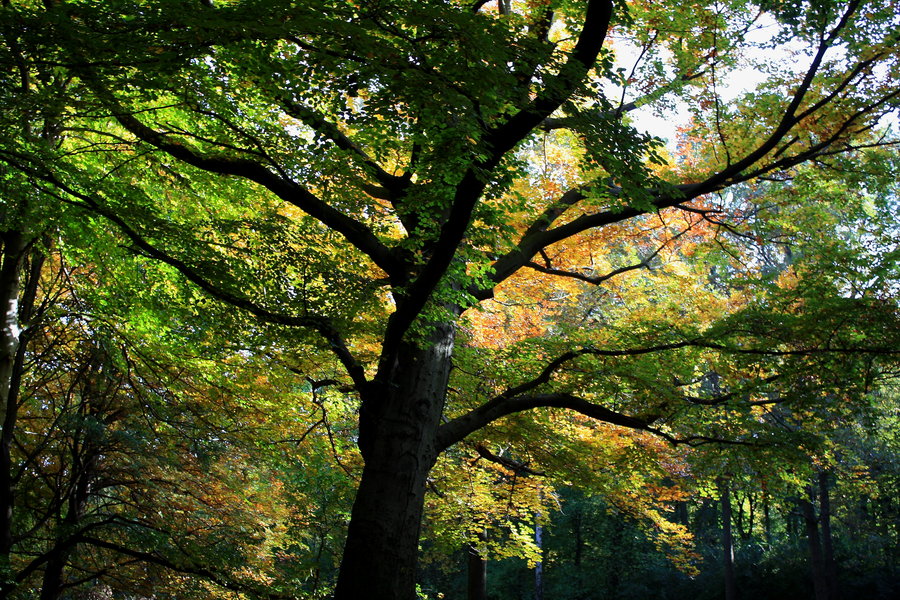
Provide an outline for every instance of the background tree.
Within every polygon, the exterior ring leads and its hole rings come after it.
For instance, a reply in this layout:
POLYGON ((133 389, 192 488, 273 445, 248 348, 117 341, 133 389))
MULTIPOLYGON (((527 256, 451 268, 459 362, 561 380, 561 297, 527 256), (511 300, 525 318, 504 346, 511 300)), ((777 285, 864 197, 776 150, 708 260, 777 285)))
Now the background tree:
MULTIPOLYGON (((170 332, 132 312, 118 327, 99 306, 120 303, 127 278, 114 290, 96 287, 102 268, 72 267, 61 257, 62 243, 51 250, 43 247, 32 295, 42 317, 30 330, 17 381, 14 426, 5 430, 10 440, 6 477, 11 481, 9 539, 2 597, 56 598, 92 587, 148 595, 175 588, 182 597, 195 593, 209 597, 201 582, 207 581, 227 589, 261 589, 273 570, 269 553, 259 554, 260 545, 276 543, 285 534, 279 489, 253 462, 260 449, 239 440, 260 430, 253 396, 241 389, 241 379, 228 378, 209 356, 202 361, 182 351, 177 368, 164 361, 175 356, 170 332)), ((101 251, 116 251, 95 238, 101 251)), ((129 312, 118 305, 119 318, 129 312)))

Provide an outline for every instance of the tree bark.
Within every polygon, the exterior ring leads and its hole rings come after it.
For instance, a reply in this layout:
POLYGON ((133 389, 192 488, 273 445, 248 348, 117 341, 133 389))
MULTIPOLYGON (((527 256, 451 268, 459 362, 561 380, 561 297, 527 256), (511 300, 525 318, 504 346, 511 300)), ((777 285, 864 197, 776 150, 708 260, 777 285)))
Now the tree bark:
MULTIPOLYGON (((467 550, 467 600, 486 600, 487 596, 487 561, 483 555, 475 544, 470 544, 467 550)), ((478 534, 479 541, 485 542, 487 538, 487 532, 483 531, 478 534)))
POLYGON ((823 470, 818 473, 820 518, 823 558, 823 564, 825 571, 825 578, 829 600, 837 600, 840 596, 837 574, 837 566, 834 555, 833 540, 831 528, 831 516, 829 486, 829 476, 827 471, 823 470))
POLYGON ((40 600, 55 600, 59 597, 63 582, 65 567, 71 554, 71 549, 67 548, 59 547, 52 550, 44 569, 40 594, 40 600))
POLYGON ((734 552, 732 526, 732 511, 729 482, 721 477, 718 482, 722 512, 722 530, 723 568, 725 595, 725 600, 737 600, 738 594, 734 568, 734 552))
POLYGON ((543 553, 543 530, 536 518, 535 529, 535 543, 541 554, 535 566, 535 582, 534 594, 535 600, 544 600, 543 553))
MULTIPOLYGON (((11 451, 18 412, 18 397, 24 358, 20 318, 19 299, 22 280, 22 265, 28 243, 25 237, 20 232, 11 231, 2 233, 2 263, 0 267, 0 301, 3 317, 0 326, 0 417, 2 424, 0 435, 0 568, 4 571, 9 568, 13 539, 13 525, 14 495, 11 451)), ((5 584, 0 587, 0 596, 5 596, 11 589, 5 584)))
POLYGON ((397 360, 376 377, 369 389, 363 391, 359 444, 365 464, 353 507, 334 600, 414 600, 419 535, 428 474, 438 455, 435 433, 439 424, 448 385, 455 326, 446 323, 435 325, 429 339, 420 346, 406 342, 399 348, 397 360))
POLYGON ((0 236, 2 240, 2 263, 0 263, 0 305, 2 305, 2 323, 0 327, 0 415, 8 414, 9 394, 15 391, 10 389, 15 358, 19 345, 21 330, 19 319, 19 294, 22 276, 21 269, 26 243, 23 234, 16 232, 3 232, 0 236))
POLYGON ((798 502, 801 514, 805 524, 810 555, 810 566, 815 600, 829 600, 825 572, 825 567, 821 544, 818 519, 815 513, 815 508, 809 500, 801 499, 798 502))
POLYGON ((706 542, 714 545, 718 532, 718 509, 714 501, 710 498, 704 497, 693 515, 693 529, 700 538, 706 542))

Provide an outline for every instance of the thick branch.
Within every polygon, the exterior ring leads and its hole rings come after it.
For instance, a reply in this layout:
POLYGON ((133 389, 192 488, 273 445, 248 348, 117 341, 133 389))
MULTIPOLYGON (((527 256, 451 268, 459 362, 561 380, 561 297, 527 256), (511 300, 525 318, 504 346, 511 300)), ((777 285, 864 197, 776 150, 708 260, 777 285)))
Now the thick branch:
MULTIPOLYGON (((532 223, 526 230, 522 236, 520 244, 525 240, 546 230, 571 207, 588 197, 585 193, 586 185, 566 191, 563 195, 544 210, 532 223)), ((614 196, 618 195, 619 189, 610 187, 610 194, 614 196)))
POLYGON ((443 450, 490 423, 508 415, 540 407, 546 407, 570 409, 600 421, 633 429, 648 430, 650 424, 646 421, 616 412, 573 395, 565 393, 547 393, 541 394, 506 397, 499 397, 464 415, 456 418, 441 426, 437 435, 437 447, 443 450))
POLYGON ((484 140, 492 156, 487 161, 498 160, 512 149, 563 104, 593 66, 605 40, 606 34, 612 14, 612 3, 608 0, 590 0, 587 7, 584 23, 573 52, 558 73, 530 103, 504 123, 490 131, 484 140))
POLYGON ((593 348, 583 348, 572 350, 561 355, 547 364, 537 376, 528 381, 508 389, 489 403, 514 396, 521 395, 549 382, 552 375, 558 371, 567 363, 581 356, 592 356, 615 357, 637 356, 678 349, 695 345, 694 341, 684 341, 669 344, 618 350, 608 350, 593 348))
MULTIPOLYGON (((819 70, 825 55, 860 4, 860 0, 853 0, 849 5, 840 22, 830 34, 822 40, 804 77, 786 108, 779 123, 772 132, 754 151, 750 152, 740 160, 696 185, 693 197, 709 193, 718 189, 724 184, 758 162, 770 152, 775 149, 785 136, 801 119, 797 112, 811 86, 819 70)), ((808 111, 801 114, 808 116, 808 111)))
MULTIPOLYGON (((644 209, 629 207, 580 216, 564 225, 552 229, 548 228, 564 211, 586 197, 581 187, 571 190, 536 220, 519 242, 518 248, 495 261, 492 280, 498 284, 530 262, 539 251, 555 243, 588 230, 623 221, 692 200, 698 197, 750 179, 777 169, 789 168, 819 155, 838 139, 838 134, 796 155, 787 157, 762 166, 751 172, 747 171, 777 147, 794 126, 824 105, 822 99, 803 111, 798 112, 827 53, 860 4, 858 0, 850 3, 840 22, 820 43, 809 67, 787 106, 778 124, 762 143, 739 160, 699 183, 677 186, 673 192, 658 192, 648 208, 644 209)), ((870 113, 898 95, 894 92, 869 105, 849 118, 839 132, 843 132, 862 115, 870 113)), ((835 91, 827 95, 829 102, 850 85, 851 80, 864 70, 872 60, 853 68, 835 91)), ((492 289, 473 290, 476 299, 491 298, 492 289)))
POLYGON ((671 242, 677 239, 689 231, 690 227, 681 231, 664 242, 652 252, 640 261, 635 263, 614 269, 602 275, 587 275, 583 273, 554 268, 547 258, 547 265, 542 265, 532 261, 526 262, 524 266, 546 274, 575 279, 594 285, 599 285, 619 275, 635 270, 645 268, 649 269, 650 262, 671 242))
MULTIPOLYGON (((556 404, 547 404, 541 402, 575 397, 568 394, 556 394, 552 393, 532 395, 527 394, 550 381, 553 375, 569 362, 579 357, 588 355, 614 357, 635 356, 676 349, 695 345, 690 341, 685 341, 641 348, 614 350, 604 350, 593 348, 583 348, 567 352, 548 363, 540 373, 532 379, 507 389, 501 394, 466 414, 456 418, 442 426, 438 433, 439 447, 445 448, 457 442, 493 421, 509 414, 540 406, 550 406, 567 407, 556 404)), ((615 424, 646 430, 650 423, 615 413, 597 405, 590 405, 596 407, 596 418, 615 424)))
MULTIPOLYGON (((264 322, 295 327, 305 327, 317 331, 328 343, 331 350, 341 362, 358 389, 362 389, 366 384, 364 369, 355 359, 340 334, 326 317, 315 315, 289 315, 272 311, 255 303, 247 298, 224 289, 203 276, 194 268, 155 246, 128 224, 121 216, 104 206, 91 196, 79 192, 63 183, 51 175, 39 173, 29 170, 30 174, 36 176, 81 201, 75 204, 101 215, 115 224, 132 242, 137 250, 149 257, 174 267, 186 278, 210 295, 219 300, 248 312, 264 322)), ((44 191, 66 202, 73 202, 49 190, 44 191)))
MULTIPOLYGON (((681 395, 680 398, 692 404, 707 406, 719 406, 740 398, 748 393, 748 389, 739 389, 734 391, 709 397, 703 397, 687 395, 681 395)), ((783 378, 783 374, 777 374, 757 380, 760 383, 771 383, 783 378)), ((752 406, 771 404, 781 402, 768 400, 766 401, 751 401, 747 403, 752 406)))
POLYGON ((448 269, 470 222, 473 211, 487 184, 491 173, 508 153, 569 97, 593 66, 604 42, 612 13, 612 3, 608 0, 589 0, 583 26, 573 52, 558 73, 530 103, 504 123, 486 132, 481 141, 489 154, 468 169, 457 186, 449 215, 431 252, 431 257, 400 302, 388 325, 382 356, 383 361, 393 355, 406 332, 423 309, 435 288, 448 269))
POLYGON ((531 261, 522 266, 524 266, 545 274, 574 279, 594 285, 599 285, 608 280, 630 271, 649 267, 649 262, 652 256, 640 262, 618 268, 599 276, 594 276, 567 270, 550 267, 531 261))
MULTIPOLYGON (((701 436, 679 439, 652 426, 657 417, 639 418, 618 413, 568 393, 554 392, 531 394, 536 389, 550 382, 552 376, 571 360, 581 356, 633 356, 688 347, 704 348, 727 353, 777 357, 792 356, 808 356, 828 354, 862 354, 892 356, 900 355, 900 349, 886 346, 857 347, 821 346, 783 350, 768 348, 739 347, 698 339, 649 347, 618 350, 605 350, 586 348, 570 351, 553 360, 534 378, 511 388, 476 408, 440 426, 436 439, 438 447, 444 449, 464 439, 472 433, 501 418, 510 414, 540 407, 566 408, 608 423, 646 431, 662 437, 675 444, 689 444, 710 442, 744 444, 740 441, 708 438, 701 436)), ((727 394, 714 399, 684 397, 686 401, 696 404, 721 404, 733 398, 735 394, 727 394)), ((780 374, 760 380, 767 383, 780 379, 780 374)))
POLYGON ((287 114, 301 121, 318 132, 323 134, 333 141, 337 147, 348 152, 359 160, 388 193, 388 199, 401 195, 410 183, 409 177, 395 176, 386 171, 372 159, 369 155, 342 132, 337 125, 328 121, 323 115, 304 105, 287 99, 282 99, 281 102, 287 114))
MULTIPOLYGON (((583 215, 563 225, 547 230, 547 220, 557 218, 569 206, 586 197, 582 191, 574 190, 566 193, 561 200, 542 216, 540 225, 534 224, 520 240, 516 249, 509 252, 494 262, 491 279, 495 284, 502 282, 531 261, 543 249, 553 244, 588 230, 599 227, 628 220, 641 215, 671 207, 696 197, 683 195, 694 186, 677 186, 672 194, 659 195, 651 204, 651 209, 627 207, 583 215)), ((473 290, 473 295, 479 299, 489 298, 494 293, 492 289, 473 290)))
POLYGON ((383 244, 368 227, 324 202, 298 183, 272 172, 261 163, 247 159, 205 155, 144 124, 120 104, 109 91, 94 80, 93 86, 96 93, 106 103, 118 122, 140 140, 153 146, 171 156, 199 169, 212 173, 239 177, 261 185, 283 200, 299 208, 328 227, 340 233, 354 246, 371 258, 373 262, 392 277, 403 278, 406 268, 389 248, 383 244))
POLYGON ((543 476, 546 474, 532 469, 526 465, 518 461, 505 457, 494 454, 482 444, 476 444, 475 449, 479 456, 489 461, 500 465, 512 471, 518 475, 539 476, 543 476))
POLYGON ((803 348, 781 350, 766 348, 743 347, 698 340, 688 344, 696 347, 709 349, 727 353, 777 357, 796 356, 810 356, 827 354, 846 355, 900 356, 900 348, 892 346, 871 346, 853 347, 825 345, 803 348))
POLYGON ((437 448, 445 449, 491 422, 508 415, 537 408, 559 408, 571 410, 599 421, 628 428, 647 432, 660 437, 675 445, 684 445, 695 446, 712 443, 734 445, 755 445, 752 442, 698 435, 679 438, 652 426, 652 421, 624 415, 568 393, 549 393, 530 396, 521 396, 507 399, 500 404, 487 408, 491 402, 442 426, 437 433, 437 448))

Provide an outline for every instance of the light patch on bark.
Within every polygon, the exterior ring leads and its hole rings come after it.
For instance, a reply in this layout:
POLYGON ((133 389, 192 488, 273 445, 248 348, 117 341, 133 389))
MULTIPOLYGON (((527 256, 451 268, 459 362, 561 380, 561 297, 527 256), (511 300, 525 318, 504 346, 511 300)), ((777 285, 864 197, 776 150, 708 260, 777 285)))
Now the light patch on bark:
POLYGON ((443 337, 435 343, 433 350, 436 358, 440 360, 450 360, 454 346, 454 335, 448 335, 443 337))
POLYGON ((7 299, 7 306, 5 311, 3 320, 4 324, 2 335, 2 343, 4 353, 9 356, 13 356, 16 352, 21 332, 18 320, 18 299, 15 295, 14 297, 7 299))

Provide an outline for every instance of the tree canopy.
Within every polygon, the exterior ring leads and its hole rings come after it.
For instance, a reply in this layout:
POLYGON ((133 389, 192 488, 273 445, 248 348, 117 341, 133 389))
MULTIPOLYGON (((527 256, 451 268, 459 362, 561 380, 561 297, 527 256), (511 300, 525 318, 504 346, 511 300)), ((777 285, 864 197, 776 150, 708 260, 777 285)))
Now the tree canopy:
MULTIPOLYGON (((209 464, 225 465, 230 452, 258 465, 246 475, 286 523, 269 548, 305 520, 320 519, 319 566, 341 518, 300 514, 304 498, 318 506, 355 493, 333 597, 413 600, 422 517, 434 539, 479 545, 487 528, 539 514, 544 483, 514 488, 517 511, 495 512, 490 482, 542 473, 548 486, 575 482, 668 530, 675 546, 683 532, 657 510, 680 491, 640 492, 686 471, 685 448, 714 443, 734 454, 809 456, 843 420, 853 419, 891 372, 897 352, 897 137, 888 124, 897 116, 900 19, 892 3, 859 1, 650 3, 601 0, 394 1, 390 0, 106 2, 8 0, 3 3, 0 160, 4 233, 0 291, 6 306, 0 363, 3 427, 4 565, 14 564, 20 503, 14 501, 15 446, 27 464, 37 451, 13 443, 18 420, 58 405, 60 414, 86 410, 91 391, 79 393, 82 409, 62 407, 59 391, 29 407, 17 396, 27 359, 85 386, 102 371, 132 418, 156 419, 216 447, 209 464), (68 270, 43 264, 56 250, 86 270, 81 292, 39 292, 38 281, 68 270), (69 293, 90 295, 89 310, 34 311, 44 296, 60 303, 69 293), (672 140, 640 125, 651 114, 684 116, 672 140), (45 354, 40 334, 75 327, 91 332, 45 354), (479 489, 466 506, 467 524, 446 517, 467 487, 479 489), (174 414, 146 411, 148 389, 174 414), (128 339, 147 350, 132 362, 128 339), (287 439, 297 451, 274 452, 287 439)), ((229 589, 258 590, 249 579, 178 561, 160 532, 151 551, 81 533, 65 537, 34 568, 82 543, 201 576, 229 589)), ((154 452, 190 474, 205 452, 168 441, 154 452)), ((202 480, 172 482, 196 502, 224 479, 202 480)), ((209 527, 255 518, 249 506, 237 516, 212 518, 209 527)), ((282 569, 300 548, 284 541, 282 569)), ((72 509, 57 518, 83 521, 86 511, 72 509)))

